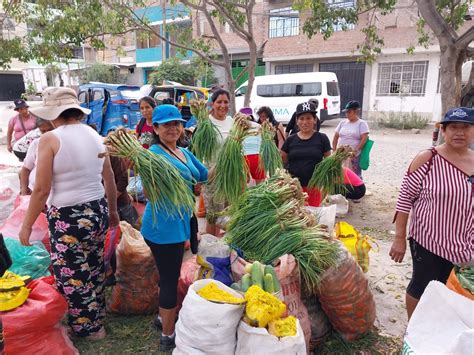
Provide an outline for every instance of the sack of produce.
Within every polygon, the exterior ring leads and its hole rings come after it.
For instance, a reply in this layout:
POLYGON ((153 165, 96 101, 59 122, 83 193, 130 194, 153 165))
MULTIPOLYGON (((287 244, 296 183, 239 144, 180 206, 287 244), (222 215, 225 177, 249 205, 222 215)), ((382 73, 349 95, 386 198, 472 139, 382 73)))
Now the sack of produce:
POLYGON ((189 289, 182 306, 176 326, 176 347, 173 354, 215 354, 230 355, 235 353, 237 329, 244 310, 244 299, 240 294, 218 281, 206 279, 194 282, 189 289))
POLYGON ((13 168, 0 165, 0 224, 1 226, 4 222, 12 212, 14 208, 14 203, 20 191, 20 184, 18 176, 18 172, 15 172, 13 168))
POLYGON ((189 288, 197 278, 198 271, 200 266, 196 261, 196 256, 192 256, 191 258, 182 263, 180 274, 180 277, 178 281, 177 298, 177 310, 180 310, 184 299, 187 293, 189 288))
POLYGON ((198 279, 213 279, 221 282, 230 287, 233 281, 230 268, 230 251, 229 247, 222 238, 218 238, 210 234, 201 235, 198 252, 196 260, 200 267, 198 274, 198 279))
POLYGON ((311 327, 310 350, 323 343, 326 337, 330 334, 332 327, 330 322, 327 316, 322 309, 321 305, 316 295, 307 294, 303 296, 302 300, 307 309, 309 316, 311 327))
MULTIPOLYGON (((311 337, 311 325, 307 310, 301 299, 301 281, 299 268, 295 258, 291 255, 285 255, 280 257, 276 267, 275 267, 276 277, 280 284, 283 301, 288 306, 288 313, 294 316, 298 319, 303 330, 307 348, 309 348, 309 344, 311 337)), ((231 267, 234 278, 234 280, 239 280, 243 283, 242 279, 245 274, 245 269, 250 264, 240 257, 233 251, 231 254, 231 267)))
POLYGON ((446 286, 450 289, 474 301, 474 267, 454 267, 447 281, 446 286))
POLYGON ((115 313, 126 314, 153 314, 158 310, 159 302, 159 277, 154 258, 150 249, 139 232, 123 220, 120 224, 120 228, 122 232, 122 237, 116 249, 117 269, 115 275, 116 279, 116 283, 112 289, 112 293, 108 305, 108 310, 115 313))
POLYGON ((34 279, 44 276, 50 276, 48 269, 51 263, 50 255, 43 244, 39 242, 34 243, 32 246, 22 246, 19 240, 9 238, 5 238, 5 244, 12 260, 12 265, 8 270, 21 276, 29 276, 34 279))
POLYGON ((231 285, 234 290, 244 293, 253 285, 257 285, 266 292, 274 295, 278 298, 282 299, 281 286, 278 280, 275 269, 270 265, 264 265, 257 261, 246 264, 244 269, 245 273, 241 278, 241 279, 231 285))
POLYGON ((374 323, 376 315, 375 303, 367 279, 355 260, 341 244, 337 264, 326 271, 323 275, 318 291, 318 295, 322 308, 328 317, 333 326, 346 340, 351 341, 356 339, 370 330, 374 323))
POLYGON ((41 279, 38 279, 28 285, 30 293, 26 302, 16 309, 2 313, 4 348, 6 355, 15 354, 33 355, 44 354, 56 354, 61 355, 80 354, 74 346, 69 339, 67 333, 66 328, 60 323, 67 310, 67 303, 60 293, 52 286, 41 279))

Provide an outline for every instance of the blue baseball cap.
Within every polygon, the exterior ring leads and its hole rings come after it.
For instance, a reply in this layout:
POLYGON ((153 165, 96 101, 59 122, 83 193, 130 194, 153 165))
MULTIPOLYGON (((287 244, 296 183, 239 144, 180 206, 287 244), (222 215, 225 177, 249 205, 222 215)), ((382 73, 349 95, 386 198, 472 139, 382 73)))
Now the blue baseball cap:
POLYGON ((447 111, 443 119, 442 118, 441 124, 446 124, 452 122, 460 122, 474 124, 474 109, 469 108, 465 107, 459 107, 457 108, 453 108, 447 111))
POLYGON ((176 106, 167 104, 162 105, 158 106, 154 109, 152 116, 152 124, 162 124, 174 121, 187 122, 182 117, 180 112, 176 106))

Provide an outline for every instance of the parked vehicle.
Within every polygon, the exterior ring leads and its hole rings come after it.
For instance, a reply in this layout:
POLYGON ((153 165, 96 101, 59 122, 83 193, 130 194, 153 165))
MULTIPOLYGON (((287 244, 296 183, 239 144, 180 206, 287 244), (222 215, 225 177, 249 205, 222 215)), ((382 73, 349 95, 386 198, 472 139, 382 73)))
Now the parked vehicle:
POLYGON ((93 111, 88 116, 86 122, 88 124, 94 125, 99 133, 104 136, 109 132, 121 126, 134 130, 141 117, 139 106, 139 99, 145 95, 141 94, 139 86, 100 83, 98 82, 91 82, 91 83, 80 86, 78 96, 81 106, 91 109, 93 111))
POLYGON ((188 120, 192 117, 190 110, 189 102, 193 99, 207 99, 207 89, 203 88, 176 84, 177 85, 161 85, 163 86, 146 85, 142 86, 141 91, 142 94, 152 97, 160 104, 165 98, 172 98, 177 103, 182 115, 184 119, 188 120))
MULTIPOLYGON (((280 122, 286 124, 290 119, 296 108, 297 104, 307 101, 311 98, 315 98, 319 100, 318 116, 322 121, 339 117, 340 111, 340 93, 336 74, 331 72, 312 72, 308 73, 286 74, 258 76, 255 79, 250 98, 250 106, 256 112, 260 106, 269 106, 272 110, 276 119, 280 122)), ((248 82, 244 82, 236 91, 236 107, 237 111, 244 106, 244 96, 247 90, 248 82)))
POLYGON ((474 107, 474 60, 469 60, 464 63, 462 67, 462 81, 461 102, 461 106, 468 107, 474 107))

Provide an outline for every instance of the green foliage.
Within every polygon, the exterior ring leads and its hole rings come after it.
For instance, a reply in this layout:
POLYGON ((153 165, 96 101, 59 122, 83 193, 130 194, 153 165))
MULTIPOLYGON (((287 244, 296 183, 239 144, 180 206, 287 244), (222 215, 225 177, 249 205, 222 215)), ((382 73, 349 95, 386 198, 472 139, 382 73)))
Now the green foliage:
POLYGON ((197 80, 202 80, 211 84, 216 81, 213 68, 203 60, 199 58, 193 58, 190 63, 184 63, 177 57, 173 57, 163 63, 152 72, 149 79, 151 84, 162 85, 164 80, 175 81, 185 85, 195 85, 197 80))
POLYGON ((81 83, 88 83, 92 81, 107 83, 121 83, 126 82, 126 76, 120 74, 118 68, 112 65, 99 64, 95 64, 81 71, 80 79, 81 83))
POLYGON ((423 129, 429 123, 430 119, 426 117, 416 113, 414 111, 408 112, 395 112, 391 111, 379 116, 376 120, 377 124, 382 127, 400 129, 398 130, 411 129, 423 129))

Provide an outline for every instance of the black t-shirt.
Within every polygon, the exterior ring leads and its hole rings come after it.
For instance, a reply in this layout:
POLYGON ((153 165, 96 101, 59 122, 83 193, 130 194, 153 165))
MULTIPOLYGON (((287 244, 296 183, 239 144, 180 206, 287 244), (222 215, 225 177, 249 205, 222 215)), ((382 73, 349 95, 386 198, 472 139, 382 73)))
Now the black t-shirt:
POLYGON ((298 178, 302 186, 307 186, 316 165, 323 160, 324 153, 330 152, 331 146, 328 137, 324 134, 316 131, 311 138, 304 140, 302 139, 296 134, 289 136, 282 147, 282 151, 288 154, 288 170, 291 175, 298 178))

